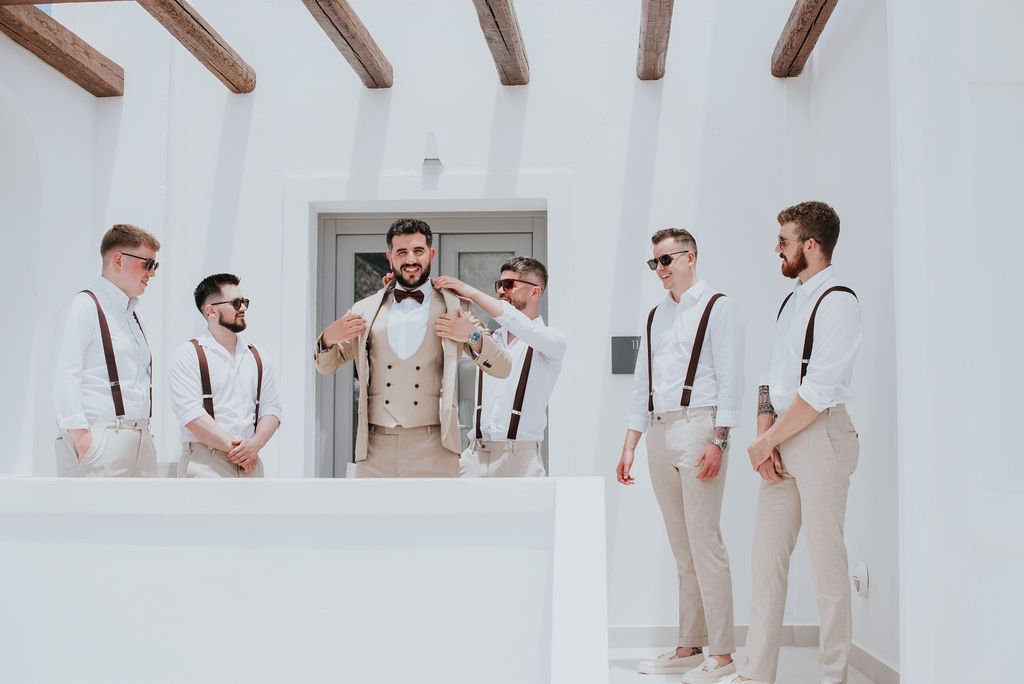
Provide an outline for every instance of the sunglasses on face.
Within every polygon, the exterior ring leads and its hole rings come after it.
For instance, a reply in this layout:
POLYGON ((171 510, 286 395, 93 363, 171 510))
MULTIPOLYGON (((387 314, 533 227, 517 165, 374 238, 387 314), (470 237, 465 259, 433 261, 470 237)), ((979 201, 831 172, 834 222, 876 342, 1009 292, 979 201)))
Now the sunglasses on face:
POLYGON ((230 304, 236 311, 240 311, 243 306, 248 310, 250 303, 250 299, 246 298, 235 298, 235 299, 218 302, 211 303, 211 305, 230 304))
POLYGON ((677 255, 684 254, 689 252, 692 250, 684 250, 663 255, 659 257, 647 260, 646 263, 651 270, 656 270, 659 264, 663 266, 669 266, 674 261, 673 257, 677 255))
POLYGON ((143 261, 143 267, 150 272, 155 272, 158 268, 160 264, 156 260, 124 252, 120 252, 124 255, 143 261))
POLYGON ((528 281, 516 279, 501 279, 494 282, 495 292, 500 292, 502 289, 507 290, 512 290, 515 286, 516 283, 522 283, 539 288, 539 285, 528 281))

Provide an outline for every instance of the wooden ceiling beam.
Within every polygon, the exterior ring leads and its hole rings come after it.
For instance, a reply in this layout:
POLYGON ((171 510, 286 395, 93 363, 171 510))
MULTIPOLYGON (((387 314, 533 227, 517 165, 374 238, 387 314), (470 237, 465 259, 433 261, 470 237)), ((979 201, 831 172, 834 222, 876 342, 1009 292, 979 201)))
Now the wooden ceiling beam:
POLYGON ((838 0, 797 0, 772 55, 771 72, 774 76, 781 78, 794 77, 800 74, 815 45, 834 9, 838 0))
POLYGON ((658 80, 664 77, 666 58, 669 40, 674 0, 642 0, 641 13, 641 22, 637 62, 637 76, 642 80, 658 80))
POLYGON ((390 88, 394 82, 392 65, 383 54, 366 27, 362 22, 346 0, 301 0, 332 42, 342 54, 367 88, 390 88))
POLYGON ((525 85, 529 83, 530 75, 529 65, 522 34, 513 5, 513 0, 473 0, 484 36, 491 53, 502 84, 508 86, 525 85))
POLYGON ((124 92, 124 71, 120 66, 99 52, 75 34, 37 7, 0 7, 0 30, 12 39, 90 93, 98 97, 122 96, 124 92))
POLYGON ((256 84, 255 72, 203 18, 200 14, 184 0, 138 0, 139 4, 161 24, 212 73, 232 91, 236 93, 247 93, 252 91, 256 84))
POLYGON ((30 5, 43 4, 73 3, 92 2, 119 1, 128 1, 126 0, 47 0, 43 2, 40 0, 0 0, 0 6, 30 5))

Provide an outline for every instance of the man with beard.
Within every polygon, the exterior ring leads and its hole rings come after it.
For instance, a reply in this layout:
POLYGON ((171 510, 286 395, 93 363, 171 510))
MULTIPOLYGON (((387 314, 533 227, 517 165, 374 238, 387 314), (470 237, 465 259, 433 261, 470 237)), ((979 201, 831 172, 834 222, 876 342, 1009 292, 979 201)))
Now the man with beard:
POLYGON ((223 273, 205 277, 194 290, 195 305, 206 318, 208 332, 179 346, 175 353, 170 378, 173 410, 182 428, 183 448, 178 467, 178 477, 263 477, 263 464, 258 454, 280 426, 281 411, 274 370, 265 353, 239 335, 245 330, 250 300, 244 297, 238 276, 223 273))
POLYGON ((470 444, 460 457, 460 477, 518 477, 546 475, 541 452, 548 401, 560 371, 566 348, 566 337, 558 330, 547 326, 539 313, 539 303, 548 283, 547 271, 543 263, 530 257, 514 256, 501 266, 499 279, 495 283, 496 299, 450 276, 441 276, 434 283, 437 288, 450 290, 469 299, 494 318, 501 327, 494 333, 494 340, 512 356, 512 372, 504 379, 488 377, 478 370, 475 411, 470 444))
POLYGON ((498 346, 469 311, 469 304, 450 292, 435 289, 428 278, 435 254, 430 227, 419 219, 403 218, 394 222, 387 232, 387 258, 394 278, 382 290, 354 304, 347 313, 326 327, 318 339, 315 358, 317 371, 329 375, 353 361, 360 382, 357 432, 354 456, 357 477, 457 477, 461 442, 458 426, 456 383, 458 360, 462 353, 468 353, 484 373, 505 378, 511 369, 509 353, 498 346))
POLYGON ((862 337, 859 302, 851 289, 841 284, 830 263, 839 235, 840 219, 829 205, 812 200, 785 209, 777 215, 780 228, 776 250, 782 260, 782 275, 798 280, 793 292, 785 299, 777 316, 770 366, 759 384, 757 438, 748 448, 751 464, 763 479, 758 497, 753 554, 752 620, 747 639, 748 662, 729 681, 771 683, 776 676, 790 559, 799 531, 803 527, 815 585, 820 622, 821 683, 846 683, 852 627, 847 554, 844 539, 844 522, 850 476, 856 468, 859 452, 858 436, 844 406, 852 396, 850 388, 854 364, 862 337))
POLYGON ((713 682, 736 671, 731 654, 735 651, 732 587, 728 554, 722 538, 720 520, 724 492, 730 429, 738 424, 741 406, 744 368, 744 339, 742 322, 734 303, 697 277, 697 243, 690 231, 668 227, 651 236, 653 258, 646 262, 667 291, 664 299, 649 314, 634 377, 627 428, 616 476, 621 485, 635 485, 631 472, 636 448, 644 432, 652 487, 661 512, 677 567, 679 628, 676 648, 654 659, 640 662, 637 671, 647 674, 684 673, 682 681, 687 684, 713 682))
POLYGON ((132 225, 118 224, 106 232, 101 241, 102 272, 91 288, 78 293, 63 312, 58 332, 54 392, 58 429, 56 449, 58 475, 70 477, 101 476, 137 477, 157 475, 156 451, 149 424, 152 411, 152 356, 136 307, 159 265, 155 259, 161 243, 148 231, 132 225))

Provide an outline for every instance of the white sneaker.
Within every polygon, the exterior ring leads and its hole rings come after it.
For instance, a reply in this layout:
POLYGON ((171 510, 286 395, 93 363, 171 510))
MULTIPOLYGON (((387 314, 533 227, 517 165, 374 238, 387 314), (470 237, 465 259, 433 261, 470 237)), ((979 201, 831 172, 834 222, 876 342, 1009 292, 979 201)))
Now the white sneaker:
POLYGON ((730 662, 727 664, 721 664, 713 657, 709 656, 700 667, 691 670, 685 674, 682 679, 683 684, 717 684, 725 680, 728 676, 736 673, 736 668, 734 662, 730 662))
POLYGON ((740 674, 733 674, 721 680, 717 684, 775 684, 773 683, 760 680, 744 679, 740 679, 740 674))
POLYGON ((675 648, 671 651, 663 654, 652 660, 641 661, 638 665, 637 671, 642 674, 684 674, 705 659, 703 653, 682 657, 677 657, 675 648))

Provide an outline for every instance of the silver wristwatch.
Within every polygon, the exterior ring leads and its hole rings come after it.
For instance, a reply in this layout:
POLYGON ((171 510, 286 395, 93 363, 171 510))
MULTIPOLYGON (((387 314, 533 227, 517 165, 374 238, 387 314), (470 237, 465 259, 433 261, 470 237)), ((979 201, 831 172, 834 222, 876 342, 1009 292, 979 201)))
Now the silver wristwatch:
POLYGON ((474 345, 480 342, 482 338, 482 333, 478 330, 474 330, 472 334, 470 335, 469 340, 470 344, 474 345))
POLYGON ((712 440, 712 444, 718 446, 721 450, 723 452, 727 451, 729 444, 729 440, 725 439, 717 438, 717 437, 712 440))

